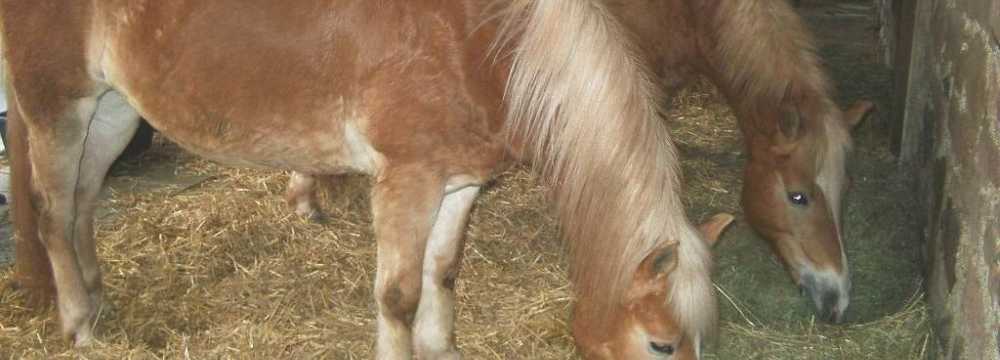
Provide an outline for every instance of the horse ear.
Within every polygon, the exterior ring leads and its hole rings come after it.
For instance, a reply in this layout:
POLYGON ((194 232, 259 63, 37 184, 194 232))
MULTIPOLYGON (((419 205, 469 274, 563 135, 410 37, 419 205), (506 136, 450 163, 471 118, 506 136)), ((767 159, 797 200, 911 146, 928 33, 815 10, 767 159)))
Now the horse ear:
POLYGON ((785 107, 781 112, 778 122, 778 129, 774 134, 772 141, 771 151, 778 155, 787 155, 794 151, 798 144, 798 139, 801 132, 802 123, 799 111, 794 107, 785 107))
POLYGON ((717 242, 721 234, 734 219, 732 215, 725 213, 721 213, 715 215, 707 221, 700 225, 699 224, 699 229, 707 245, 714 246, 717 242))
POLYGON ((792 108, 785 107, 778 122, 780 133, 783 136, 787 139, 793 141, 798 138, 802 124, 800 113, 796 107, 790 107, 792 108))
POLYGON ((859 100, 852 105, 848 110, 844 112, 844 120, 849 128, 853 128, 859 124, 868 114, 876 109, 875 103, 865 100, 859 100))
POLYGON ((633 277, 631 287, 628 293, 628 297, 632 299, 636 299, 649 294, 659 292, 666 291, 667 285, 666 276, 677 267, 677 258, 678 242, 651 250, 638 267, 633 277))
POLYGON ((662 276, 671 272, 677 266, 677 256, 678 242, 672 244, 657 248, 650 252, 640 265, 638 270, 645 274, 654 277, 662 276))
POLYGON ((664 294, 667 290, 667 275, 677 267, 677 242, 669 245, 653 249, 639 265, 632 277, 632 283, 626 293, 625 298, 627 303, 631 303, 644 297, 653 294, 664 294))

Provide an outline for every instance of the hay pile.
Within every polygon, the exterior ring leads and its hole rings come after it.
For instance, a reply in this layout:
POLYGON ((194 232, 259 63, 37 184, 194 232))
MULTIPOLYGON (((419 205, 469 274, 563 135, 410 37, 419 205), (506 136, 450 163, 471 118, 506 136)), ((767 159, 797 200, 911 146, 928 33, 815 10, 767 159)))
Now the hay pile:
POLYGON ((754 318, 753 312, 740 306, 727 297, 723 299, 723 306, 731 306, 738 309, 745 318, 725 322, 722 329, 723 337, 719 351, 708 358, 727 359, 925 359, 933 352, 932 336, 928 330, 929 325, 926 305, 920 300, 921 294, 915 294, 906 307, 900 311, 870 322, 836 326, 822 325, 811 322, 776 326, 761 325, 764 321, 754 318))

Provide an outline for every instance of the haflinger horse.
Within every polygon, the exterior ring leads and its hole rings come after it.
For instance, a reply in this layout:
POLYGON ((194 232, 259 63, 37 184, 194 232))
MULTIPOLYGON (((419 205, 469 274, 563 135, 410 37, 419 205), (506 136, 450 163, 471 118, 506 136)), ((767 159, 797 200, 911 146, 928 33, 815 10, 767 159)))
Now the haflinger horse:
MULTIPOLYGON (((698 75, 707 76, 725 96, 739 119, 748 157, 743 176, 742 204, 749 224, 769 242, 795 282, 812 301, 821 319, 840 323, 849 304, 851 284, 842 236, 841 213, 843 195, 849 183, 844 163, 851 146, 850 130, 873 108, 871 102, 859 101, 846 111, 841 111, 830 97, 830 85, 815 53, 814 40, 790 4, 784 0, 664 0, 660 1, 608 0, 606 4, 636 40, 640 55, 654 70, 665 93, 673 92, 698 75)), ((314 179, 304 174, 293 174, 286 197, 299 214, 314 217, 320 216, 312 200, 314 179)))
POLYGON ((833 102, 830 82, 816 54, 814 39, 792 6, 785 0, 670 0, 666 1, 610 1, 617 6, 609 6, 635 36, 643 54, 669 92, 687 83, 694 75, 705 75, 724 95, 739 121, 747 156, 743 177, 742 204, 748 223, 769 242, 795 282, 812 301, 820 319, 840 323, 849 304, 851 284, 842 236, 841 212, 844 194, 850 182, 846 170, 846 160, 852 146, 850 131, 873 107, 872 103, 860 100, 844 112, 833 102))
POLYGON ((19 249, 45 249, 43 254, 19 253, 17 277, 27 289, 45 290, 47 271, 52 272, 62 333, 79 345, 91 343, 102 295, 101 275, 94 243, 93 220, 97 196, 110 164, 127 144, 142 115, 159 131, 191 152, 225 163, 286 169, 313 175, 363 173, 373 176, 371 203, 378 252, 374 296, 377 306, 377 359, 443 359, 459 357, 454 342, 454 288, 468 215, 482 186, 515 158, 530 161, 550 188, 567 245, 577 300, 572 328, 579 349, 587 358, 630 359, 698 358, 701 340, 710 334, 716 309, 711 281, 709 246, 733 217, 719 214, 697 229, 689 223, 681 206, 676 154, 657 105, 660 97, 636 45, 607 4, 597 0, 519 0, 497 3, 492 0, 303 0, 285 3, 265 0, 169 1, 36 0, 0 2, 0 24, 11 108, 11 147, 15 220, 19 249), (125 106, 132 111, 105 112, 125 106))

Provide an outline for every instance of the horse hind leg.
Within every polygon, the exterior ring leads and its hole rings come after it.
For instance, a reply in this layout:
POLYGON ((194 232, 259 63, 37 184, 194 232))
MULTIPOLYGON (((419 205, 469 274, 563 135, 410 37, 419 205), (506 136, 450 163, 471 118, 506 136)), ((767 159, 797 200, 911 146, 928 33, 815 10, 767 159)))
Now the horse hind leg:
POLYGON ((285 198, 290 207, 294 209, 296 214, 317 222, 321 221, 323 217, 322 212, 316 208, 316 178, 310 175, 296 172, 292 172, 286 193, 285 198))
POLYGON ((100 280, 92 234, 93 208, 106 170, 124 147, 138 124, 138 118, 131 109, 127 116, 97 116, 98 100, 116 101, 111 98, 94 96, 74 101, 57 113, 37 112, 40 116, 29 111, 23 114, 28 128, 29 144, 29 155, 34 177, 34 200, 38 209, 38 222, 40 238, 51 260, 52 272, 56 285, 58 306, 63 334, 79 345, 86 345, 93 339, 91 325, 95 319, 100 299, 100 280))
POLYGON ((378 331, 376 343, 376 359, 411 359, 413 354, 411 329, 421 295, 421 277, 425 248, 444 194, 444 183, 422 167, 409 170, 389 169, 380 175, 373 188, 372 203, 373 219, 378 250, 375 286, 375 297, 378 311, 377 316, 378 331))
POLYGON ((455 282, 460 264, 466 226, 471 209, 480 189, 478 186, 469 186, 448 193, 444 198, 430 234, 424 257, 422 280, 422 290, 414 327, 415 348, 419 359, 460 359, 459 354, 455 348, 454 339, 454 326, 455 282))

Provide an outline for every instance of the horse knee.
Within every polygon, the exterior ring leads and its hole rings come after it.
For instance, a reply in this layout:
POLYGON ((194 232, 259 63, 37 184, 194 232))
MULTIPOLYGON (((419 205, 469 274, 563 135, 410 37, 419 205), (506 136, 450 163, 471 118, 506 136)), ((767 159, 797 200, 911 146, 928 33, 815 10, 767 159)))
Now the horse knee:
POLYGON ((37 219, 38 225, 38 239, 45 249, 50 252, 55 251, 70 251, 75 255, 75 245, 71 243, 70 232, 66 230, 69 221, 69 217, 61 211, 56 210, 49 208, 42 208, 37 219))
POLYGON ((392 318, 402 322, 408 326, 411 325, 415 316, 419 303, 421 287, 419 276, 398 276, 387 280, 384 285, 376 289, 376 294, 380 307, 381 311, 392 318))

